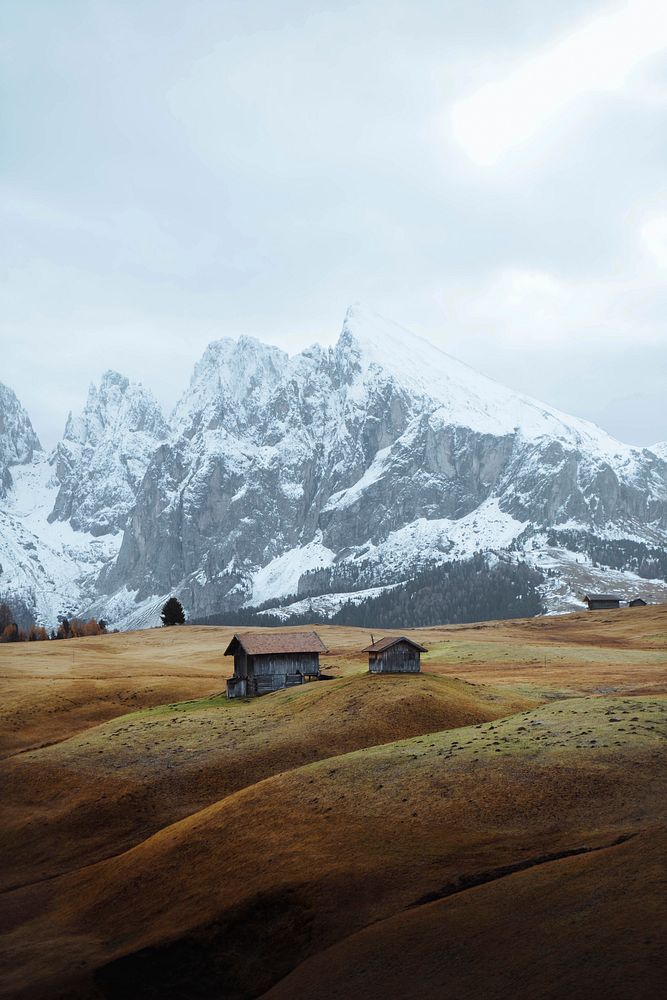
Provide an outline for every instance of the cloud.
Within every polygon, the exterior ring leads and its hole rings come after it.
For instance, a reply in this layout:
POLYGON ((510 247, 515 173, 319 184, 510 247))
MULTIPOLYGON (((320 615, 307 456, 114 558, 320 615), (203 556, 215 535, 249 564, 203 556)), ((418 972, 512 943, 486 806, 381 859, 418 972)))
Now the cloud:
MULTIPOLYGON (((0 201, 4 239, 0 248, 0 340, 4 348, 2 378, 19 392, 45 439, 54 440, 90 380, 110 365, 145 380, 168 407, 174 402, 204 344, 215 337, 248 333, 295 351, 314 341, 334 341, 347 304, 356 298, 437 342, 488 374, 572 411, 599 419, 601 401, 616 398, 621 430, 629 422, 627 396, 645 392, 667 366, 664 331, 667 204, 664 185, 667 77, 650 53, 663 43, 662 6, 645 0, 561 0, 558 4, 473 0, 465 3, 297 0, 197 0, 197 16, 186 18, 178 0, 61 5, 9 0, 7 56, 0 69, 5 105, 6 151, 0 201), (453 108, 461 130, 457 142, 443 142, 442 118, 453 108), (574 144, 570 121, 587 119, 574 144), (504 169, 479 170, 485 157, 504 169)), ((667 436, 662 382, 650 390, 653 420, 646 419, 646 440, 667 436)))
MULTIPOLYGON (((667 356, 667 341, 664 330, 664 308, 667 301, 667 293, 659 275, 651 275, 639 270, 593 278, 571 279, 548 272, 504 266, 486 275, 464 281, 444 282, 436 294, 449 315, 454 335, 513 350, 530 346, 533 350, 560 351, 566 361, 577 353, 581 341, 602 346, 605 350, 638 349, 643 346, 664 345, 667 356)), ((663 249, 667 249, 667 224, 662 229, 663 249)))
POLYGON ((667 49, 667 6, 663 0, 632 0, 621 7, 610 7, 593 18, 582 22, 568 35, 526 60, 504 79, 489 82, 477 92, 455 104, 451 113, 452 134, 469 157, 479 165, 491 166, 516 147, 525 146, 558 117, 590 93, 619 93, 625 88, 632 73, 646 60, 667 49))
POLYGON ((644 223, 641 230, 641 235, 644 244, 652 259, 660 269, 667 270, 667 216, 656 218, 644 223))

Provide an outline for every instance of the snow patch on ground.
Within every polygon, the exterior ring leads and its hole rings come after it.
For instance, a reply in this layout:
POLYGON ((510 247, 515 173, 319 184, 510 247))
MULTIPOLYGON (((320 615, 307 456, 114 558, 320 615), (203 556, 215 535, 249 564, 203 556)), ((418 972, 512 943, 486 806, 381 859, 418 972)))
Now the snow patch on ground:
POLYGON ((88 532, 75 532, 67 522, 48 522, 58 488, 46 456, 40 456, 29 465, 12 467, 13 486, 7 498, 4 510, 0 511, 0 594, 20 598, 36 610, 36 618, 45 625, 56 625, 58 615, 78 612, 90 599, 94 591, 95 580, 103 566, 116 556, 122 538, 117 535, 94 536, 88 532))
POLYGON ((376 544, 369 543, 356 549, 356 559, 382 566, 383 570, 397 571, 408 566, 412 572, 426 566, 453 560, 469 558, 477 552, 506 549, 524 530, 525 524, 500 510, 497 499, 489 499, 472 512, 459 519, 432 519, 420 518, 389 534, 386 539, 376 544))
POLYGON ((365 491, 371 485, 379 480, 385 471, 385 464, 391 453, 391 445, 377 452, 374 459, 359 480, 347 489, 331 495, 323 510, 325 512, 335 509, 345 509, 352 505, 365 491))
POLYGON ((586 555, 563 548, 549 547, 536 543, 526 548, 522 555, 527 563, 545 574, 545 582, 541 589, 549 613, 561 613, 584 610, 583 596, 589 593, 611 593, 626 602, 640 596, 649 603, 667 603, 667 582, 660 580, 648 580, 628 571, 612 569, 594 565, 586 555), (555 571, 556 576, 550 576, 548 571, 555 571))
POLYGON ((261 615, 274 616, 286 621, 295 616, 310 615, 331 617, 346 605, 355 606, 388 591, 395 589, 400 583, 352 592, 336 593, 312 597, 292 603, 288 605, 257 613, 261 615))
POLYGON ((257 571, 252 578, 252 596, 245 606, 257 606, 272 599, 296 593, 300 577, 306 572, 330 566, 335 556, 334 552, 322 544, 320 534, 314 540, 305 546, 292 549, 275 558, 265 566, 257 571))

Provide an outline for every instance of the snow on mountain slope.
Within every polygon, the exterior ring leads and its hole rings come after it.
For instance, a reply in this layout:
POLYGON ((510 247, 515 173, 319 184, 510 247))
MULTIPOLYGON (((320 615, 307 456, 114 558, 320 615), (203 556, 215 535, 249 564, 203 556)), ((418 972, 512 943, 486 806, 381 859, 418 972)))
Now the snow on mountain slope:
POLYGON ((4 496, 12 483, 11 466, 24 464, 31 461, 35 453, 41 451, 41 446, 27 414, 13 391, 0 382, 0 498, 4 496))
POLYGON ((368 588, 360 591, 325 594, 307 598, 282 605, 278 608, 258 612, 258 618, 261 622, 262 617, 275 617, 288 624, 290 619, 303 616, 324 617, 332 617, 346 605, 354 607, 394 589, 399 584, 391 584, 383 587, 368 588))
POLYGON ((76 418, 69 416, 63 439, 57 446, 53 458, 60 487, 54 503, 51 520, 69 520, 74 529, 101 535, 122 530, 134 504, 136 493, 153 453, 160 442, 167 438, 168 428, 157 403, 149 392, 116 372, 107 371, 102 377, 99 387, 91 385, 83 412, 76 418))
POLYGON ((254 605, 259 605, 272 599, 297 593, 300 579, 304 573, 331 565, 335 558, 335 553, 324 546, 316 539, 304 546, 289 550, 272 560, 253 575, 252 582, 252 593, 248 603, 254 605))
POLYGON ((13 485, 0 513, 0 594, 7 599, 18 598, 30 608, 34 609, 37 620, 46 625, 54 625, 59 615, 78 613, 95 594, 95 581, 103 565, 116 556, 121 537, 96 538, 90 533, 75 531, 69 523, 48 521, 59 488, 48 460, 42 455, 28 465, 16 466, 12 469, 13 485))
MULTIPOLYGON (((59 558, 68 567, 57 592, 124 625, 155 623, 164 597, 177 592, 192 618, 233 611, 297 595, 292 607, 340 607, 340 595, 380 593, 425 568, 482 553, 553 569, 546 591, 552 610, 567 606, 582 579, 595 580, 604 590, 604 557, 636 587, 635 570, 663 572, 660 554, 667 543, 667 464, 662 446, 642 450, 619 443, 597 427, 499 385, 398 326, 356 306, 348 310, 339 339, 331 349, 314 346, 293 357, 249 337, 216 341, 206 349, 167 426, 150 395, 111 372, 91 392, 81 418, 71 420, 55 457, 56 481, 49 481, 50 525, 42 513, 31 529, 27 513, 5 504, 5 529, 15 540, 24 529, 43 542, 52 579, 59 558), (65 538, 47 534, 56 527, 71 532, 65 538)), ((46 568, 31 577, 33 562, 25 537, 6 551, 6 565, 25 589, 49 588, 46 568)))
POLYGON ((418 398, 442 404, 439 419, 449 424, 467 427, 479 433, 500 436, 519 432, 528 440, 546 436, 558 439, 571 446, 581 447, 607 457, 628 461, 639 451, 614 439, 595 424, 563 413, 554 408, 512 390, 479 373, 442 351, 430 342, 356 304, 347 310, 340 341, 352 351, 356 350, 363 366, 392 376, 398 384, 418 398))
POLYGON ((664 539, 667 528, 667 467, 656 454, 619 443, 597 427, 514 392, 478 374, 425 341, 357 306, 348 310, 337 345, 327 350, 316 346, 293 357, 246 337, 209 346, 173 416, 174 436, 156 452, 142 487, 117 560, 99 583, 110 595, 127 585, 139 605, 175 588, 195 616, 252 606, 306 589, 319 579, 331 590, 341 566, 360 577, 359 590, 388 585, 429 562, 465 558, 473 552, 521 548, 525 532, 570 522, 603 536, 611 528, 624 538, 664 539))
POLYGON ((236 340, 227 338, 212 342, 196 365, 187 390, 175 408, 171 418, 172 427, 190 439, 198 432, 220 428, 243 433, 248 415, 267 405, 276 382, 280 380, 289 364, 289 356, 277 348, 265 345, 253 338, 243 336, 236 340))

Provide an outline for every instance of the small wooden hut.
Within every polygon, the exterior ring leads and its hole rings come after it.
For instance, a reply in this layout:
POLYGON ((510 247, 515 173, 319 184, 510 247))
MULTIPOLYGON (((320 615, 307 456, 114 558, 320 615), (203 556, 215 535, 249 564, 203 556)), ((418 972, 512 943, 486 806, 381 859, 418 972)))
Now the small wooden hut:
POLYGON ((369 653, 369 673, 420 673, 420 654, 427 651, 425 647, 411 639, 404 636, 391 636, 380 639, 361 651, 369 653))
POLYGON ((235 634, 225 652, 226 656, 234 656, 234 674, 227 682, 227 694, 229 698, 261 695, 283 688, 301 684, 313 678, 319 678, 320 669, 319 654, 328 651, 315 631, 303 632, 254 632, 235 634))
POLYGON ((620 598, 614 595, 587 595, 582 599, 588 606, 588 610, 597 610, 618 609, 620 606, 620 598))
POLYGON ((629 602, 628 606, 632 608, 635 607, 643 607, 647 606, 647 602, 639 596, 629 602))

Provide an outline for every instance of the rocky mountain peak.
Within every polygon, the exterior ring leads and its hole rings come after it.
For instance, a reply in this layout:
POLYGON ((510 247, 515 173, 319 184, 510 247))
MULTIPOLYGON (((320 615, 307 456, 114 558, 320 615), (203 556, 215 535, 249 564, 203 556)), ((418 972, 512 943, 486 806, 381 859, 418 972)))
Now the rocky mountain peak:
POLYGON ((215 341, 208 345, 202 357, 196 364, 189 387, 177 405, 172 416, 172 426, 190 439, 199 431, 224 428, 228 431, 239 432, 247 425, 249 412, 260 409, 267 404, 269 397, 289 365, 289 356, 279 349, 248 336, 242 336, 237 339, 226 338, 215 341))
MULTIPOLYGON (((313 598, 334 611, 352 594, 392 588, 425 568, 472 558, 477 553, 554 568, 564 579, 548 586, 552 611, 569 607, 581 589, 614 589, 601 563, 644 574, 659 572, 667 534, 667 448, 640 449, 620 444, 600 429, 492 381, 416 335, 356 304, 348 310, 335 347, 311 347, 294 356, 249 337, 214 341, 206 348, 172 417, 170 431, 150 394, 118 373, 108 371, 90 391, 82 413, 69 419, 65 436, 53 457, 60 483, 54 505, 50 486, 43 508, 70 526, 47 524, 64 555, 72 551, 72 536, 107 553, 98 576, 88 569, 62 592, 85 591, 97 612, 124 624, 148 624, 166 594, 177 592, 192 616, 217 614, 295 595, 313 598), (91 542, 80 531, 107 536, 91 542)), ((31 549, 26 542, 23 577, 33 589, 31 549)), ((10 543, 0 553, 8 566, 18 550, 10 543)), ((18 477, 12 495, 29 497, 28 481, 22 495, 18 477)), ((25 504, 12 522, 17 533, 25 504)), ((662 586, 651 577, 653 594, 662 586)))
POLYGON ((519 434, 524 440, 536 442, 544 438, 556 438, 568 447, 595 451, 599 457, 617 465, 635 461, 639 451, 619 442, 591 422, 565 414, 555 408, 509 388, 478 372, 426 339, 356 303, 348 308, 335 352, 344 358, 354 357, 361 381, 391 381, 418 404, 422 410, 439 410, 440 418, 449 424, 496 436, 519 434))
POLYGON ((27 413, 12 390, 0 382, 0 496, 4 496, 12 483, 10 467, 31 462, 35 453, 41 451, 41 445, 27 413))
POLYGON ((91 384, 85 405, 80 415, 68 417, 64 436, 51 458, 60 486, 50 520, 69 520, 75 529, 100 534, 121 530, 124 526, 138 488, 154 450, 168 436, 168 428, 158 404, 148 390, 115 371, 104 372, 99 385, 91 384))
POLYGON ((107 437, 137 433, 166 436, 167 426, 159 406, 150 392, 139 383, 132 383, 128 378, 113 370, 107 370, 101 377, 99 385, 91 383, 85 405, 79 416, 69 415, 63 437, 64 441, 78 444, 95 446, 107 437))

